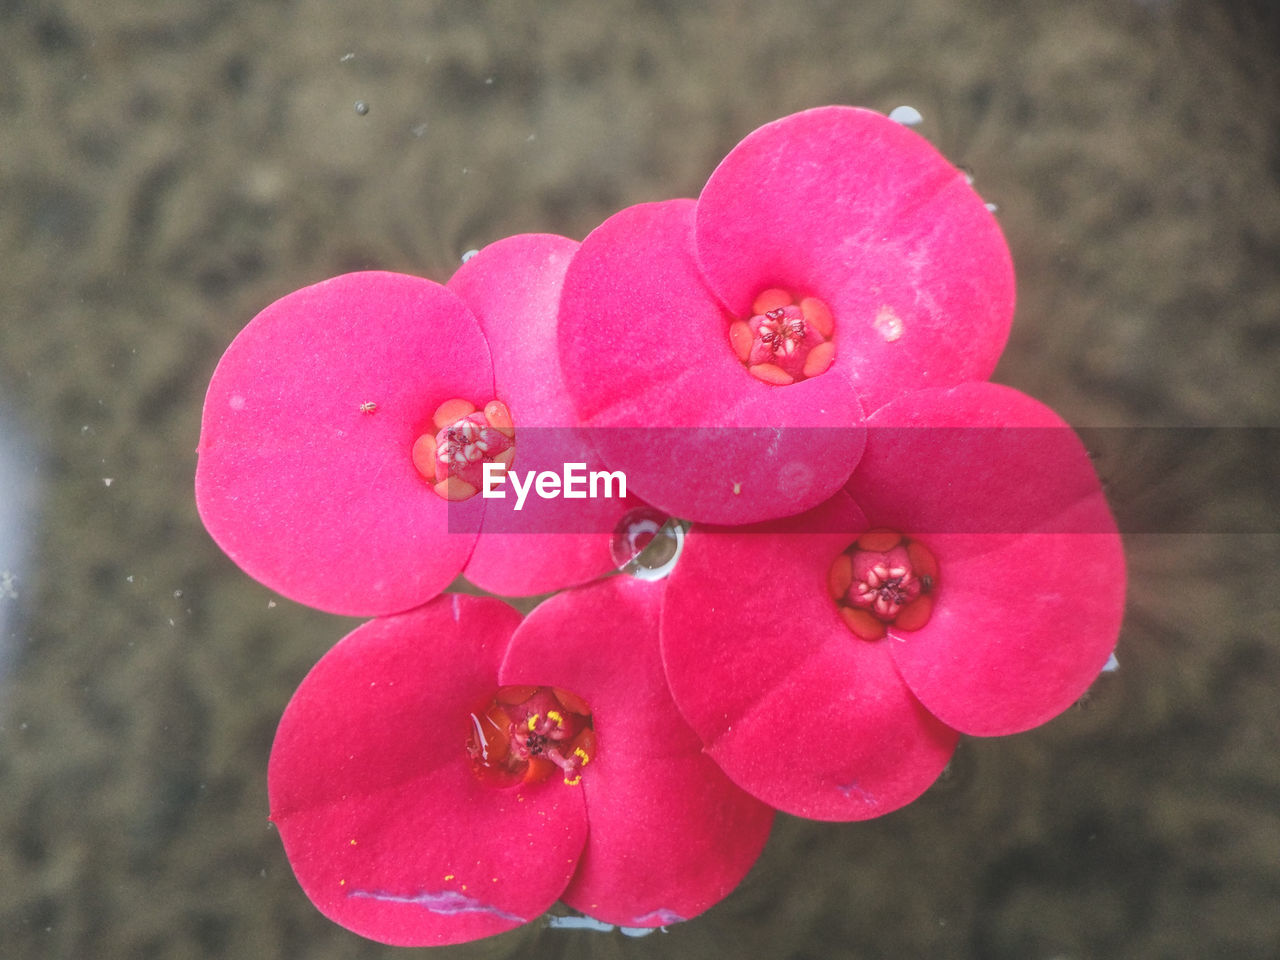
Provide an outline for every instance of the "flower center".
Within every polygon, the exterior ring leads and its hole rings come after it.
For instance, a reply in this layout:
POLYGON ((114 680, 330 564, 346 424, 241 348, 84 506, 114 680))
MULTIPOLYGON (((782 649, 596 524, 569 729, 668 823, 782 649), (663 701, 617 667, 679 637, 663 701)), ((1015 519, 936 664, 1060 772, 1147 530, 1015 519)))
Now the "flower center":
POLYGON ((735 354, 753 376, 769 384, 787 385, 819 375, 830 367, 835 358, 834 321, 830 310, 824 302, 814 297, 797 297, 790 291, 780 288, 769 288, 758 295, 753 304, 753 315, 747 320, 736 320, 729 327, 729 339, 735 354))
POLYGON ((484 463, 498 462, 509 468, 515 454, 514 428, 509 411, 501 401, 492 400, 480 411, 468 400, 456 398, 444 401, 437 409, 431 419, 436 432, 421 434, 412 447, 412 457, 415 468, 431 484, 438 495, 449 500, 463 500, 472 496, 484 485, 484 463))
POLYGON ((876 529, 863 534, 834 560, 828 575, 828 589, 849 629, 862 639, 872 641, 882 638, 890 625, 901 631, 916 631, 928 622, 932 612, 938 585, 938 565, 935 557, 923 544, 894 530, 876 529))
POLYGON ((483 781, 497 787, 544 781, 559 770, 566 785, 578 785, 582 770, 595 756, 596 742, 590 709, 582 699, 567 691, 555 687, 505 686, 470 715, 472 729, 465 746, 474 771, 483 781))

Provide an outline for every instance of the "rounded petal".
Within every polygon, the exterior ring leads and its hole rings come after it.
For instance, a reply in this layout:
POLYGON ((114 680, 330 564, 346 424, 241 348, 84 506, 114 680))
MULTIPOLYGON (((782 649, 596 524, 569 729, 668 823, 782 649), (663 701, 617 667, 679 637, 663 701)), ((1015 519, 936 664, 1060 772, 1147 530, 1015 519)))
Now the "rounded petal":
POLYGON ((884 645, 861 642, 846 628, 825 588, 831 562, 865 526, 856 507, 842 494, 798 521, 790 533, 784 520, 771 531, 692 531, 669 583, 662 614, 662 653, 672 696, 711 756, 735 782, 770 805, 797 815, 824 820, 860 820, 884 814, 914 800, 937 778, 952 754, 958 736, 930 715, 903 684, 884 645))
POLYGON ((502 239, 482 249, 460 266, 447 285, 475 314, 491 351, 496 395, 507 404, 516 427, 569 427, 577 424, 572 404, 564 391, 556 339, 557 313, 564 274, 579 243, 565 237, 548 234, 523 234, 502 239))
POLYGON ((1086 449, 1068 425, 1041 403, 1008 387, 984 383, 906 395, 874 415, 866 455, 847 488, 875 526, 893 526, 918 537, 938 558, 939 584, 931 620, 919 631, 894 633, 893 657, 910 688, 936 716, 962 732, 979 735, 1011 734, 1041 724, 1074 703, 1096 677, 1115 646, 1124 606, 1126 576, 1121 540, 1086 449))
POLYGON ((366 623, 333 648, 305 678, 286 710, 273 745, 269 771, 271 813, 298 881, 320 911, 341 925, 375 941, 404 946, 458 943, 502 932, 541 915, 559 896, 573 872, 587 835, 582 795, 550 782, 497 790, 475 777, 464 749, 471 711, 496 690, 498 665, 520 617, 497 600, 451 595, 407 614, 366 623))
MULTIPOLYGON (((483 329, 492 355, 497 396, 507 404, 517 431, 517 452, 512 468, 523 474, 530 470, 562 473, 566 463, 582 463, 584 475, 604 469, 581 431, 563 383, 556 337, 556 318, 565 270, 578 244, 567 238, 542 233, 513 236, 490 244, 462 265, 447 285, 471 307, 483 329)), ((609 544, 613 528, 636 503, 624 498, 545 499, 533 494, 517 509, 515 493, 508 482, 494 490, 504 496, 487 504, 482 530, 465 572, 468 579, 484 589, 507 596, 529 595, 552 591, 592 580, 614 569, 609 544)))
POLYGON ((992 372, 1007 338, 1014 308, 1014 280, 1009 251, 995 220, 963 175, 918 134, 874 112, 832 105, 792 115, 759 128, 737 145, 716 169, 697 202, 696 253, 707 283, 734 312, 742 313, 762 289, 780 285, 824 299, 836 319, 837 372, 855 385, 868 412, 908 390, 987 378, 992 372))
POLYGON ((566 275, 559 319, 561 359, 567 388, 605 463, 625 471, 635 494, 672 515, 720 523, 743 523, 797 513, 828 498, 848 476, 860 454, 862 409, 852 387, 828 373, 783 388, 762 382, 751 375, 735 355, 729 336, 730 317, 702 281, 692 253, 693 202, 677 200, 628 208, 610 218, 584 240, 566 275))
POLYGON ((435 407, 453 396, 485 402, 494 393, 489 355, 478 326, 466 306, 444 287, 421 278, 370 271, 340 276, 289 294, 260 313, 231 344, 216 369, 205 401, 196 478, 196 505, 212 537, 246 572, 287 597, 331 612, 362 615, 406 610, 436 596, 461 570, 473 546, 482 501, 477 499, 450 504, 435 494, 413 466, 411 451, 417 436, 430 429, 435 407))
POLYGON ((598 752, 581 776, 591 833, 579 869, 562 899, 570 906, 605 922, 638 927, 657 926, 694 917, 731 892, 763 850, 774 812, 734 786, 701 751, 701 743, 683 723, 667 691, 658 649, 658 619, 663 584, 616 577, 553 597, 535 609, 517 631, 501 670, 504 683, 562 686, 584 698, 594 713, 598 752))

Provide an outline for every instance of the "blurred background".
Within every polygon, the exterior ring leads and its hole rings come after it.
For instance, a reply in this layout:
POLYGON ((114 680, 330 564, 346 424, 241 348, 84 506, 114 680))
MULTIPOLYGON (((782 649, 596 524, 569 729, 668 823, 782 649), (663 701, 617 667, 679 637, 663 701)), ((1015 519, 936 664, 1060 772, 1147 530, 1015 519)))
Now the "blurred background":
MULTIPOLYGON (((389 957, 402 952, 363 941, 326 921, 300 893, 267 816, 265 769, 275 725, 298 680, 352 624, 278 598, 235 569, 203 532, 191 498, 202 395, 222 349, 257 311, 286 292, 346 270, 378 267, 446 280, 467 250, 524 230, 581 236, 624 204, 696 194, 717 160, 756 125, 825 102, 920 110, 920 132, 972 175, 1005 229, 1019 274, 1019 307, 1012 340, 995 379, 1033 393, 1080 427, 1280 427, 1280 20, 1267 3, 1131 0, 942 2, 519 0, 112 0, 0 0, 0 899, 0 958, 389 957)), ((835 826, 780 817, 762 860, 734 894, 703 917, 643 939, 533 925, 489 941, 431 952, 434 957, 1265 958, 1280 945, 1280 522, 1232 464, 1273 480, 1268 433, 1244 456, 1135 456, 1120 442, 1098 456, 1128 536, 1132 591, 1115 673, 1104 675, 1085 702, 1042 729, 1006 740, 963 739, 950 773, 916 804, 875 822, 835 826), (1216 518, 1257 517, 1257 526, 1144 524, 1152 488, 1166 517, 1228 500, 1216 518)))

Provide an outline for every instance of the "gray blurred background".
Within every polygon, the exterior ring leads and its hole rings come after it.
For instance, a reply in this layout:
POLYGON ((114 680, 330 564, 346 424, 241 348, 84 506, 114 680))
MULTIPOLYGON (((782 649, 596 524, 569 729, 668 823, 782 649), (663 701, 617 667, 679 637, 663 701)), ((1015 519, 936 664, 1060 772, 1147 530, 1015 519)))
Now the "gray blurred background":
MULTIPOLYGON (((1037 395, 1078 426, 1280 426, 1280 20, 1263 5, 1157 0, 1063 2, 609 2, 240 0, 0 0, 0 958, 389 957, 400 952, 360 940, 320 917, 298 889, 266 816, 265 771, 274 725, 305 670, 353 624, 281 600, 240 573, 206 537, 192 506, 191 485, 203 390, 223 348, 256 311, 288 291, 349 269, 379 267, 446 279, 467 250, 519 231, 581 236, 623 204, 695 194, 721 155, 755 126, 801 108, 833 102, 922 111, 920 131, 971 173, 1008 233, 1021 296, 1012 342, 995 378, 1037 395)), ((1259 534, 1156 532, 1129 536, 1132 590, 1117 672, 1103 677, 1086 702, 1043 729, 1007 740, 963 740, 950 774, 915 805, 873 823, 830 826, 781 817, 763 858, 738 891, 702 918, 643 939, 534 925, 487 942, 429 953, 435 957, 1266 958, 1280 942, 1280 572, 1280 521, 1238 489, 1228 513, 1261 516, 1259 534)), ((1126 527, 1141 528, 1145 489, 1158 483, 1161 503, 1193 511, 1229 490, 1235 471, 1208 455, 1134 462, 1123 450, 1099 457, 1126 527)))

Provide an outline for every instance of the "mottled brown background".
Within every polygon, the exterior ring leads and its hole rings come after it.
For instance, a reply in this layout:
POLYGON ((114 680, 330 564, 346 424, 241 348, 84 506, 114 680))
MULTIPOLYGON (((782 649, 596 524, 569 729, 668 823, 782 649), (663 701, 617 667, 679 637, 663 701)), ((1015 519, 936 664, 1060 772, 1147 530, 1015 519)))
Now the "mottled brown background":
MULTIPOLYGON (((1 495, 17 521, 0 532, 0 950, 2 958, 389 957, 397 951, 361 941, 318 916, 298 889, 266 817, 265 766, 275 722, 298 679, 349 624, 275 599, 233 567, 203 533, 190 499, 202 391, 222 349, 257 309, 290 290, 347 269, 377 266, 446 279, 464 251, 517 231, 556 231, 578 238, 622 204, 696 193, 719 156, 759 123, 828 101, 922 110, 924 134, 971 171, 1007 231, 1021 282, 1017 328, 997 378, 1039 395, 1078 425, 1280 425, 1280 96, 1277 19, 1261 4, 1096 0, 1092 2, 666 2, 113 0, 0 0, 0 432, 8 451, 1 495)), ((1130 536, 1132 592, 1117 674, 1104 677, 1085 704, 1037 732, 1002 741, 964 740, 950 776, 910 808, 869 824, 826 825, 781 818, 763 859, 737 892, 702 919, 644 939, 532 927, 434 957, 1265 958, 1280 944, 1279 522, 1245 490, 1234 495, 1268 534, 1130 536)), ((1230 488, 1235 471, 1202 456, 1108 467, 1124 522, 1133 524, 1144 484, 1159 481, 1164 503, 1192 511, 1230 488)))

